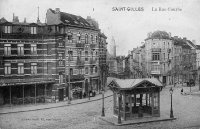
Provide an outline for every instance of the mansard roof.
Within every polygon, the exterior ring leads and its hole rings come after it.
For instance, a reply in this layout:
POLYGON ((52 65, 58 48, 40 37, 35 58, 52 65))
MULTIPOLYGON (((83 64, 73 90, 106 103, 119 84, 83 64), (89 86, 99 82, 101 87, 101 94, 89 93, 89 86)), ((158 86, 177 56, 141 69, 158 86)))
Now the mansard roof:
MULTIPOLYGON (((64 12, 59 12, 60 18, 60 20, 63 24, 68 25, 77 26, 86 28, 99 29, 97 28, 92 24, 91 24, 85 19, 80 16, 75 15, 64 12)), ((56 11, 52 9, 48 9, 53 13, 56 14, 56 11)))
POLYGON ((180 38, 173 38, 174 44, 174 45, 181 46, 183 47, 181 48, 190 49, 192 48, 186 43, 186 41, 180 38))
POLYGON ((170 35, 165 31, 162 31, 159 30, 155 31, 151 34, 149 36, 146 40, 151 39, 171 39, 170 35))

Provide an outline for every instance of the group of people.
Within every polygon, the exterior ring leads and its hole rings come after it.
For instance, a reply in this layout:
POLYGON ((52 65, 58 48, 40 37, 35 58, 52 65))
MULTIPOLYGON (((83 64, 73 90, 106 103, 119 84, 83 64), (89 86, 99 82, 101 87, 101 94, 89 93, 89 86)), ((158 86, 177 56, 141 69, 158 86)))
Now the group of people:
POLYGON ((96 92, 95 91, 91 91, 90 89, 89 94, 87 92, 79 91, 75 90, 72 94, 73 94, 73 98, 75 98, 80 99, 85 98, 90 95, 90 97, 92 97, 96 96, 96 92))

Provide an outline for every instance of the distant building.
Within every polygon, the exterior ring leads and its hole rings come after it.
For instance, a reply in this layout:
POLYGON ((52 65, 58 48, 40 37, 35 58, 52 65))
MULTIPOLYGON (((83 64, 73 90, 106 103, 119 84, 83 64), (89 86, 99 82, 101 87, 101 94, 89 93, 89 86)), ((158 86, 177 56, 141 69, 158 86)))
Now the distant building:
POLYGON ((110 47, 110 54, 112 57, 116 57, 116 45, 114 37, 112 37, 110 47))
POLYGON ((173 84, 177 82, 189 81, 189 79, 196 79, 196 51, 196 47, 191 41, 186 39, 186 38, 181 39, 176 36, 171 38, 171 34, 164 31, 156 31, 152 33, 149 33, 147 38, 145 40, 145 60, 147 71, 147 75, 153 77, 157 78, 165 84, 173 84))
POLYGON ((133 50, 131 50, 126 58, 127 58, 127 62, 125 63, 127 63, 126 68, 127 66, 127 71, 129 71, 129 78, 135 78, 133 79, 146 77, 145 63, 144 63, 145 61, 144 56, 145 58, 144 53, 145 55, 144 50, 144 45, 142 46, 137 48, 133 48, 133 50))

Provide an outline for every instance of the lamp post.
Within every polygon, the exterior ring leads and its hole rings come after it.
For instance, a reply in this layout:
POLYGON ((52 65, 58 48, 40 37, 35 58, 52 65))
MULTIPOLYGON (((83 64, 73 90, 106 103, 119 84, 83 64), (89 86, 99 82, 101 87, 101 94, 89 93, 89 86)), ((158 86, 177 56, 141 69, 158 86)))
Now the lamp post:
POLYGON ((173 114, 172 101, 172 97, 173 91, 172 86, 169 91, 171 95, 171 105, 170 114, 170 118, 174 118, 173 114))
POLYGON ((105 115, 104 100, 104 88, 102 86, 102 112, 101 116, 104 117, 105 115))
POLYGON ((122 94, 118 93, 118 124, 119 124, 123 123, 121 121, 121 110, 120 112, 121 106, 121 95, 122 94))
POLYGON ((70 68, 70 57, 71 59, 70 55, 70 51, 68 51, 68 104, 71 104, 71 95, 70 82, 70 75, 71 77, 70 73, 71 75, 70 68))

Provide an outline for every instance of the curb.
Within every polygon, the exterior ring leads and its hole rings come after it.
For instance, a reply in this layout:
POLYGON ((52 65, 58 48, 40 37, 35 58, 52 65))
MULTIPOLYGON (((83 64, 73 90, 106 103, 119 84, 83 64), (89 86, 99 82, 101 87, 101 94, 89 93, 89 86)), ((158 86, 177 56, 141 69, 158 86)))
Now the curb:
POLYGON ((150 123, 155 122, 168 121, 176 120, 178 118, 169 118, 157 120, 141 121, 142 122, 125 123, 120 124, 109 121, 101 117, 98 118, 112 125, 117 126, 131 125, 139 124, 150 123))
MULTIPOLYGON (((100 98, 96 99, 87 101, 80 102, 72 104, 68 104, 57 106, 48 107, 35 109, 25 110, 19 111, 15 111, 11 112, 13 111, 9 112, 6 112, 0 113, 0 115, 6 114, 17 113, 25 112, 34 111, 42 110, 56 108, 63 107, 67 106, 65 107, 70 106, 77 105, 91 102, 101 100, 102 98, 100 98)), ((114 95, 109 95, 103 98, 107 98, 108 98, 114 95)))

